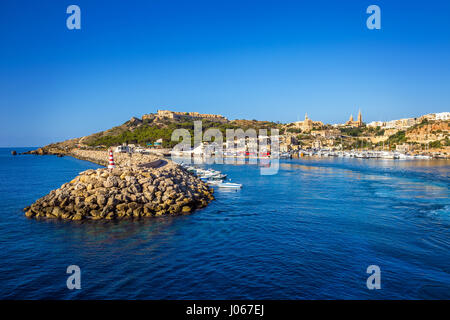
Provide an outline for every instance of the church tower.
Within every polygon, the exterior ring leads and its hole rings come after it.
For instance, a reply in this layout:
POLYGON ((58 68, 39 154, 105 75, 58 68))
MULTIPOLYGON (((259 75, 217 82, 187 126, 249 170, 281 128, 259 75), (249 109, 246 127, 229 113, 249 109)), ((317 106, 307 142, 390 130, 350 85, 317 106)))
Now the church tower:
POLYGON ((355 127, 359 127, 363 126, 362 117, 361 111, 359 110, 358 114, 357 121, 354 121, 353 116, 354 115, 350 115, 350 116, 349 120, 345 123, 345 125, 355 127))

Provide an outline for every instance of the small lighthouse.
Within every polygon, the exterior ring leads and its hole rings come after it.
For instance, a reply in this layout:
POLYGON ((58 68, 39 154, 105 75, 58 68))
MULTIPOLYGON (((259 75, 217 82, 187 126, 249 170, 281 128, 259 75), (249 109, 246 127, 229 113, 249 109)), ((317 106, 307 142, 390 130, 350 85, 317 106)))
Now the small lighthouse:
POLYGON ((116 168, 115 167, 114 159, 113 157, 113 153, 112 149, 109 149, 109 160, 108 169, 116 168))

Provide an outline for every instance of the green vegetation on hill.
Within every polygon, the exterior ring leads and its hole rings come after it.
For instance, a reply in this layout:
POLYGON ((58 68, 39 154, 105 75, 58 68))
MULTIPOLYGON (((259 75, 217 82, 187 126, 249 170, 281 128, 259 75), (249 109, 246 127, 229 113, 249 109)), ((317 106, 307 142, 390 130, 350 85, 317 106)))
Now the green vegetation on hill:
MULTIPOLYGON (((92 147, 102 145, 108 147, 125 143, 132 144, 137 144, 145 146, 148 142, 152 143, 161 138, 163 139, 163 147, 171 148, 181 141, 171 141, 172 132, 176 129, 184 129, 188 130, 192 138, 194 137, 194 121, 178 122, 167 120, 156 124, 146 121, 134 129, 128 128, 122 126, 107 134, 104 133, 88 140, 87 144, 92 147)), ((210 121, 202 121, 202 126, 203 132, 210 128, 217 128, 221 133, 225 142, 227 129, 242 129, 245 131, 248 129, 255 129, 258 133, 260 129, 267 129, 269 134, 271 129, 280 127, 276 123, 264 121, 235 120, 227 123, 221 123, 210 121)))
POLYGON ((447 135, 444 140, 442 140, 445 146, 450 146, 450 139, 447 135))
POLYGON ((372 136, 380 136, 384 135, 385 130, 380 128, 381 127, 368 127, 365 126, 361 127, 347 127, 339 128, 339 129, 343 135, 351 136, 351 137, 372 136))
POLYGON ((415 129, 423 127, 431 122, 427 120, 429 119, 424 118, 426 119, 424 119, 419 123, 412 126, 408 128, 408 131, 411 131, 415 129))
POLYGON ((302 130, 299 128, 288 128, 287 127, 286 132, 293 133, 298 133, 298 134, 302 133, 302 130))
POLYGON ((385 129, 381 129, 378 125, 377 127, 367 127, 367 129, 366 130, 368 135, 381 136, 383 136, 385 132, 385 129))
POLYGON ((428 144, 429 146, 429 148, 441 148, 442 146, 442 145, 441 141, 437 140, 435 141, 433 141, 428 144))
POLYGON ((160 128, 149 126, 142 126, 133 131, 125 131, 119 134, 113 135, 106 135, 92 141, 87 145, 94 146, 103 145, 108 147, 110 146, 124 144, 122 143, 144 144, 148 142, 153 142, 160 138, 162 138, 164 142, 169 141, 171 136, 172 131, 168 128, 160 128))
POLYGON ((364 128, 362 127, 343 127, 345 128, 340 128, 341 133, 344 135, 355 137, 361 136, 364 135, 364 128))
POLYGON ((345 146, 349 149, 364 149, 373 147, 371 142, 364 139, 357 139, 353 142, 347 146, 345 146))
POLYGON ((387 143, 392 144, 402 144, 408 141, 407 140, 404 129, 392 135, 388 138, 387 143))

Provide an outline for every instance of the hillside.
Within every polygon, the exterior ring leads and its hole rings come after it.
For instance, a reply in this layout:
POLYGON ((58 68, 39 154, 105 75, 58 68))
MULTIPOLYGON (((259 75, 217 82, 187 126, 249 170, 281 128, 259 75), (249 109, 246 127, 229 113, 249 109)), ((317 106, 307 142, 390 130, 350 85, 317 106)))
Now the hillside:
POLYGON ((41 151, 35 152, 41 154, 46 153, 51 149, 53 153, 68 151, 76 147, 108 147, 125 143, 145 146, 148 143, 153 143, 157 140, 162 138, 162 146, 166 148, 170 148, 180 142, 171 140, 172 132, 176 129, 187 129, 193 138, 194 132, 194 121, 198 120, 202 120, 202 126, 203 130, 210 128, 218 128, 222 133, 225 140, 226 134, 226 129, 236 129, 241 128, 245 130, 252 128, 256 130, 265 129, 278 128, 280 125, 273 122, 253 120, 229 120, 220 116, 208 115, 202 115, 176 114, 176 117, 171 117, 166 115, 168 111, 164 111, 163 115, 153 114, 149 114, 145 115, 141 118, 133 117, 121 125, 80 138, 76 138, 48 145, 42 148, 41 151))
POLYGON ((51 153, 56 154, 67 154, 74 148, 91 149, 102 149, 123 144, 130 144, 146 146, 162 138, 162 148, 171 148, 180 141, 171 141, 172 132, 177 129, 185 129, 189 131, 193 140, 194 134, 194 122, 201 119, 203 132, 209 128, 216 128, 220 130, 225 141, 227 129, 255 129, 258 133, 258 129, 266 129, 270 135, 270 129, 278 129, 281 136, 280 145, 285 150, 296 150, 300 148, 341 148, 347 150, 364 148, 373 149, 395 148, 401 146, 410 150, 428 150, 433 149, 437 152, 449 153, 450 145, 449 135, 450 129, 450 120, 424 120, 408 128, 403 129, 374 127, 363 124, 359 126, 336 125, 325 125, 319 122, 311 122, 309 126, 297 126, 293 123, 283 124, 268 121, 248 120, 243 119, 229 120, 221 115, 201 114, 194 112, 175 112, 159 109, 157 113, 144 115, 140 118, 134 117, 118 126, 86 136, 52 144, 31 152, 39 154, 51 153))
POLYGON ((420 143, 427 143, 433 141, 448 140, 450 129, 450 121, 442 121, 430 123, 424 123, 420 125, 413 127, 406 131, 406 137, 408 141, 412 141, 420 143))

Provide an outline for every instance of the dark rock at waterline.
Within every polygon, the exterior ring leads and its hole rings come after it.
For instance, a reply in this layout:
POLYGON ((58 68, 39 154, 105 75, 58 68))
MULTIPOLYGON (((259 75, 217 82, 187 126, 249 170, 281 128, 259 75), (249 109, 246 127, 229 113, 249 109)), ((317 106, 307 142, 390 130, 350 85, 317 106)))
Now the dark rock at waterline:
POLYGON ((44 149, 42 148, 38 148, 38 149, 25 152, 21 153, 24 154, 28 154, 41 155, 45 155, 49 153, 44 149))
POLYGON ((64 155, 62 154, 57 154, 57 157, 64 157, 64 155))
POLYGON ((12 152, 11 150, 11 154, 14 156, 18 154, 17 153, 14 149, 12 152))

